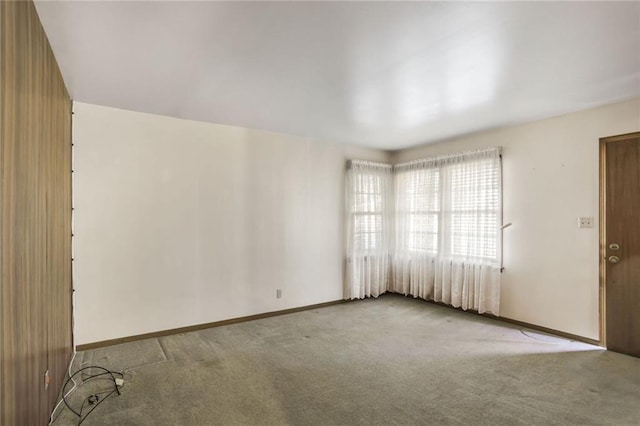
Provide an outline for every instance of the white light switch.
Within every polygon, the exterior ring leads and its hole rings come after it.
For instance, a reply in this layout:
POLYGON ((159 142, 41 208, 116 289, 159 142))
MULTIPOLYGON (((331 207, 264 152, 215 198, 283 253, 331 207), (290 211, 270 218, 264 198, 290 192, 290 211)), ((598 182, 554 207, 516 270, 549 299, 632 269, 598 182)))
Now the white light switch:
POLYGON ((578 226, 580 228, 593 228, 593 217, 579 217, 578 226))

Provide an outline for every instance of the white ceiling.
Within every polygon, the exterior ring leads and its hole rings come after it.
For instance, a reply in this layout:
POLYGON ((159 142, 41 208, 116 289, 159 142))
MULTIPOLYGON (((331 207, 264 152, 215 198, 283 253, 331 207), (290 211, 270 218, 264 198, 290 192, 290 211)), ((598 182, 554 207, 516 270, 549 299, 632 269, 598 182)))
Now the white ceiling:
POLYGON ((481 130, 561 114, 640 95, 640 2, 541 2, 464 3, 458 2, 84 2, 39 2, 36 6, 72 96, 77 101, 184 118, 273 131, 387 149, 397 149, 481 130))

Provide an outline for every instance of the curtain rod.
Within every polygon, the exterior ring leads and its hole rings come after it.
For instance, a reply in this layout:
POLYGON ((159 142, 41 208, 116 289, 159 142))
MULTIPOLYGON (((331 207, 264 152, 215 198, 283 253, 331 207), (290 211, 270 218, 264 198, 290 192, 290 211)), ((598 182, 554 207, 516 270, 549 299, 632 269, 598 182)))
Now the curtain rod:
POLYGON ((418 159, 396 164, 392 167, 397 168, 403 168, 409 166, 417 165, 425 163, 429 163, 451 159, 470 157, 475 155, 482 154, 497 153, 500 157, 502 152, 502 147, 498 146, 489 147, 465 151, 454 153, 444 154, 418 159))
POLYGON ((377 162, 362 160, 348 160, 347 164, 350 167, 354 165, 358 165, 374 167, 389 168, 390 170, 393 166, 392 164, 377 162))

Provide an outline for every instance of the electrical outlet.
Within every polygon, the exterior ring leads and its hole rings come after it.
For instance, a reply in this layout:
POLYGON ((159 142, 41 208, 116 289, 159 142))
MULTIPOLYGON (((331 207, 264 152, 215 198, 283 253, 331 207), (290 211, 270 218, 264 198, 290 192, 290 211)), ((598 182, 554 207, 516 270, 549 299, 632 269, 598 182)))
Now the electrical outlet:
POLYGON ((276 292, 276 298, 279 299, 282 297, 282 291, 281 289, 277 289, 276 292))
POLYGON ((578 223, 578 227, 581 228, 593 228, 593 217, 579 217, 578 223))

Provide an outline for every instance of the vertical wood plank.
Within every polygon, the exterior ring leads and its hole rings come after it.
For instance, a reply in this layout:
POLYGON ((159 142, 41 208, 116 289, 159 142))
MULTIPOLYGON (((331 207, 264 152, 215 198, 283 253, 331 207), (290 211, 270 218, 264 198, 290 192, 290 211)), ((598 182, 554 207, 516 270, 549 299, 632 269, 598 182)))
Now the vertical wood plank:
POLYGON ((71 118, 71 102, 33 3, 29 1, 0 2, 0 223, 0 302, 2 363, 0 368, 2 379, 0 401, 0 424, 46 424, 58 394, 72 350, 71 309, 71 180, 70 176, 71 118), (44 386, 44 373, 48 369, 52 380, 47 391, 44 386))

